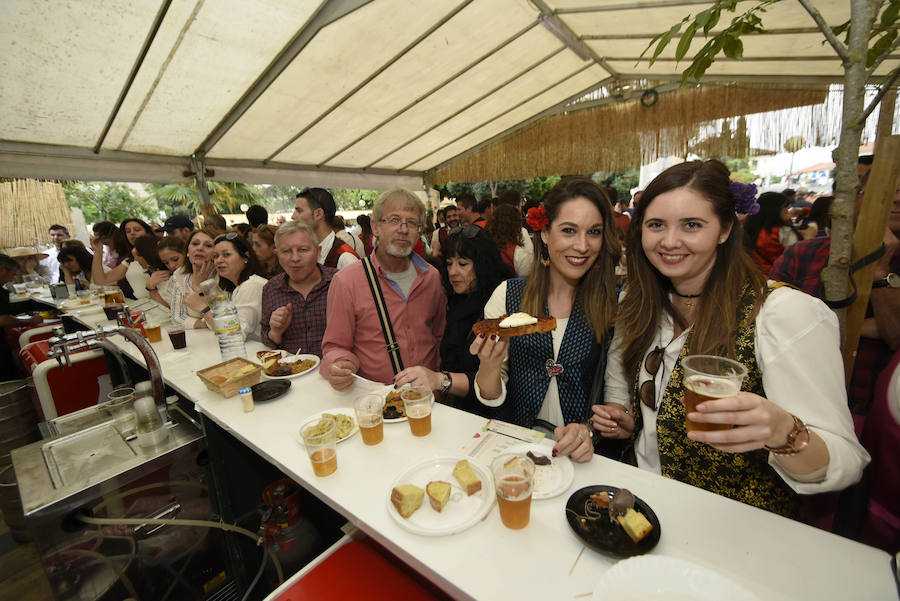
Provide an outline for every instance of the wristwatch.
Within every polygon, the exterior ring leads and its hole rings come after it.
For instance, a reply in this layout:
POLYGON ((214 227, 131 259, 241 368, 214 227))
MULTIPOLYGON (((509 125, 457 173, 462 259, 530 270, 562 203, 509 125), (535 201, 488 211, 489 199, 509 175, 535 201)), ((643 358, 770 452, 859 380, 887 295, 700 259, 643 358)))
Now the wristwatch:
POLYGON ((777 447, 764 446, 765 449, 773 454, 788 456, 796 454, 803 450, 809 444, 809 433, 805 424, 796 416, 792 414, 793 422, 793 428, 788 434, 786 443, 784 445, 777 447))
POLYGON ((440 389, 443 394, 448 393, 452 385, 452 379, 449 373, 445 371, 442 371, 441 389, 440 389))
POLYGON ((900 288, 900 275, 893 273, 888 273, 883 279, 873 282, 872 288, 881 288, 883 287, 900 288))

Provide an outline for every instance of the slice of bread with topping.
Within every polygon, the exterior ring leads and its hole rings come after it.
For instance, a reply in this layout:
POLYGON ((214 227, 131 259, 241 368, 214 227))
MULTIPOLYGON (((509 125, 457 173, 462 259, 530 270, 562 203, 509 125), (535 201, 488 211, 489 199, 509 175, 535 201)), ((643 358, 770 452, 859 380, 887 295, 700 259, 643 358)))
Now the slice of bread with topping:
POLYGON ((482 489, 482 482, 475 473, 468 461, 464 459, 457 463, 453 471, 453 475, 469 496, 482 489))
POLYGON ((644 515, 633 509, 628 508, 624 516, 619 516, 616 519, 631 539, 636 543, 640 541, 652 531, 653 527, 644 515))
POLYGON ((427 484, 426 491, 432 508, 440 513, 449 501, 451 493, 451 484, 444 481, 432 481, 427 484))
POLYGON ((391 501, 401 516, 408 519, 423 503, 425 491, 419 487, 409 484, 405 484, 393 488, 391 494, 391 501))

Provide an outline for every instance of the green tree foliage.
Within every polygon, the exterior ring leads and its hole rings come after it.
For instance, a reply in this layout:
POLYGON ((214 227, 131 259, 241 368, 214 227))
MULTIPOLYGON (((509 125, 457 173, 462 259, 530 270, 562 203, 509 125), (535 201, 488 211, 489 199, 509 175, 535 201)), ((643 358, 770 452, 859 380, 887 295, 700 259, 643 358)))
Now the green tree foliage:
POLYGON ((612 172, 598 171, 591 175, 591 179, 600 185, 612 187, 616 190, 619 199, 625 200, 630 199, 632 189, 638 186, 640 179, 640 170, 636 168, 627 168, 618 172, 612 172))
MULTIPOLYGON (((239 213, 241 204, 260 204, 265 205, 265 198, 257 186, 250 184, 227 182, 207 181, 207 188, 212 205, 218 213, 239 213)), ((173 214, 178 208, 191 214, 200 213, 200 196, 196 183, 186 184, 175 183, 171 184, 149 184, 150 194, 169 215, 173 214)))
POLYGON ((159 209, 154 199, 148 197, 142 198, 136 189, 125 184, 109 182, 66 182, 63 186, 68 206, 82 210, 88 223, 94 223, 100 221, 111 221, 117 223, 129 217, 138 217, 153 221, 157 219, 159 209))
POLYGON ((338 210, 358 210, 371 209, 380 192, 375 190, 351 189, 327 189, 332 193, 338 210))
POLYGON ((533 199, 541 200, 546 193, 550 189, 562 178, 557 175, 545 177, 536 177, 524 179, 499 181, 486 180, 474 183, 464 183, 448 182, 447 184, 434 187, 439 191, 442 198, 455 198, 462 194, 467 193, 473 194, 479 201, 495 197, 504 191, 510 189, 518 190, 522 195, 525 201, 533 199))

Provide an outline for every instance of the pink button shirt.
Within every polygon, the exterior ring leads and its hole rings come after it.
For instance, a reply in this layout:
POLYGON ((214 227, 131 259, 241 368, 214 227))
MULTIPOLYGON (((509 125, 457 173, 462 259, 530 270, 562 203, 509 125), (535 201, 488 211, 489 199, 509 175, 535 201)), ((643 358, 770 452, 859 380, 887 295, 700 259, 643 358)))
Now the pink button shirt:
MULTIPOLYGON (((327 325, 322 345, 323 356, 319 372, 327 378, 331 364, 339 360, 347 360, 355 365, 360 376, 387 384, 392 383, 394 374, 392 370, 374 301, 361 262, 356 262, 338 272, 333 278, 327 304, 327 325)), ((374 253, 371 258, 377 274, 400 350, 404 367, 421 365, 436 371, 440 366, 439 345, 445 329, 447 301, 438 271, 414 254, 411 259, 418 274, 405 299, 396 284, 387 278, 374 253)))

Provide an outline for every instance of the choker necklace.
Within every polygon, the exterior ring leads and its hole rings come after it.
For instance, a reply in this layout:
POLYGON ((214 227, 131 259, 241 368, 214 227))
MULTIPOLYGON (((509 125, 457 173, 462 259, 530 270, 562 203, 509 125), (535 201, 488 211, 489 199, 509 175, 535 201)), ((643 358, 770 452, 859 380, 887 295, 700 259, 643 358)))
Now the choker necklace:
POLYGON ((693 300, 702 296, 702 292, 701 294, 686 295, 678 293, 674 288, 672 290, 673 294, 683 299, 689 299, 682 302, 688 307, 692 308, 695 304, 693 300))

